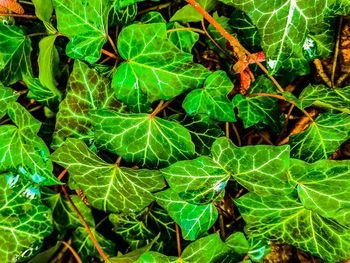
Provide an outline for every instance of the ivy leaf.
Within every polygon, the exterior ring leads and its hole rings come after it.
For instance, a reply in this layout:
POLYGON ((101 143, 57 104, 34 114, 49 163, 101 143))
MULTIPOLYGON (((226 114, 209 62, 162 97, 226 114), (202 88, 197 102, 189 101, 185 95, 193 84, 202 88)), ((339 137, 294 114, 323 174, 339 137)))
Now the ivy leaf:
POLYGON ((51 18, 51 16, 53 12, 53 8, 52 1, 50 0, 49 1, 45 0, 32 0, 33 3, 35 8, 35 13, 37 17, 43 21, 49 22, 51 18))
POLYGON ((0 236, 1 242, 0 257, 3 262, 11 262, 24 261, 29 259, 39 251, 45 237, 52 233, 51 219, 52 221, 50 209, 42 204, 40 200, 40 190, 29 181, 18 174, 7 173, 5 174, 0 174, 0 236))
MULTIPOLYGON (((151 263, 180 263, 179 259, 177 257, 171 256, 167 256, 157 252, 153 251, 149 251, 142 254, 135 263, 146 263, 144 262, 151 263)), ((184 263, 186 262, 182 260, 181 262, 185 262, 184 263)))
POLYGON ((171 189, 177 193, 183 200, 193 204, 206 204, 212 202, 219 194, 223 193, 227 182, 231 176, 230 172, 224 170, 210 158, 204 156, 193 160, 181 161, 161 170, 171 189))
MULTIPOLYGON (((278 106, 278 100, 274 98, 265 97, 259 96, 247 96, 245 97, 241 94, 237 94, 233 99, 233 104, 237 107, 239 112, 238 116, 243 120, 244 127, 248 128, 259 123, 262 123, 272 128, 273 131, 278 132, 280 131, 281 125, 282 113, 278 106)), ((268 79, 264 76, 257 79, 257 80, 250 89, 251 94, 255 93, 264 92, 274 92, 275 90, 274 84, 268 79)))
POLYGON ((297 158, 309 162, 313 162, 322 159, 326 159, 344 142, 349 138, 350 132, 350 115, 344 114, 337 114, 323 113, 318 116, 314 122, 310 123, 308 129, 295 135, 290 136, 290 140, 289 143, 291 147, 291 153, 293 158, 297 158))
POLYGON ((212 154, 214 162, 218 163, 224 169, 233 173, 233 178, 239 183, 250 191, 254 192, 260 195, 281 194, 285 194, 293 191, 293 186, 288 181, 288 174, 290 150, 288 146, 278 146, 260 145, 240 147, 235 146, 229 139, 222 137, 215 141, 212 147, 212 154))
POLYGON ((10 85, 22 79, 22 74, 27 72, 30 64, 31 42, 29 38, 25 36, 23 30, 16 26, 6 26, 1 23, 0 26, 0 54, 1 52, 0 61, 0 81, 6 85, 10 85))
POLYGON ((329 88, 324 85, 308 85, 302 92, 299 96, 300 105, 303 109, 312 105, 319 107, 331 109, 343 112, 343 113, 350 114, 350 86, 342 88, 329 88))
POLYGON ((175 22, 173 23, 168 23, 167 26, 168 31, 170 30, 171 32, 168 35, 169 40, 181 50, 184 52, 191 53, 192 49, 195 44, 199 39, 199 34, 195 32, 185 30, 171 31, 173 28, 175 30, 181 28, 186 28, 175 22))
POLYGON ((287 243, 306 251, 315 256, 319 257, 327 262, 338 262, 346 259, 350 257, 350 233, 347 227, 342 226, 331 220, 324 218, 316 213, 304 208, 302 204, 295 199, 287 196, 272 196, 262 197, 253 193, 249 193, 240 198, 235 202, 243 218, 247 222, 246 230, 247 234, 256 238, 269 239, 281 243, 287 243))
MULTIPOLYGON (((198 22, 202 20, 203 16, 195 9, 191 6, 192 5, 187 4, 176 12, 171 18, 170 21, 179 21, 183 23, 194 22, 198 22)), ((209 12, 215 8, 218 2, 217 0, 197 0, 198 4, 204 9, 208 12, 209 12)))
POLYGON ((59 32, 71 39, 66 48, 67 55, 75 59, 83 59, 90 63, 94 63, 100 58, 102 47, 107 42, 107 28, 106 30, 108 11, 108 0, 92 0, 88 1, 70 0, 52 0, 54 8, 56 12, 57 24, 59 32))
POLYGON ((70 175, 78 187, 82 189, 91 205, 106 212, 134 212, 139 211, 151 203, 154 199, 151 193, 161 189, 165 186, 164 182, 159 171, 155 170, 148 170, 144 169, 136 170, 129 168, 119 167, 115 164, 110 164, 105 162, 89 149, 84 142, 71 138, 66 141, 65 145, 56 150, 52 155, 51 159, 67 169, 70 175))
POLYGON ((90 111, 102 108, 111 108, 117 110, 123 110, 123 106, 115 98, 108 79, 103 77, 94 70, 90 68, 84 63, 76 60, 67 85, 67 92, 66 97, 60 104, 56 122, 55 132, 53 136, 53 141, 51 147, 55 149, 62 145, 64 141, 67 137, 74 137, 88 141, 92 139, 93 137, 91 130, 92 123, 88 115, 90 111))
POLYGON ((118 98, 129 106, 131 110, 140 112, 149 110, 150 103, 160 99, 168 100, 180 94, 189 89, 199 87, 203 82, 205 78, 208 74, 208 70, 201 65, 193 63, 192 59, 192 55, 181 51, 167 39, 166 25, 162 23, 155 23, 153 24, 136 24, 125 27, 121 32, 118 39, 118 50, 121 57, 128 61, 122 63, 117 69, 113 77, 112 85, 118 98))
MULTIPOLYGON (((86 230, 86 229, 82 227, 78 227, 74 232, 72 236, 72 245, 81 258, 83 262, 87 262, 91 261, 91 258, 94 257, 102 259, 86 230)), ((110 256, 115 256, 116 252, 115 244, 110 240, 106 238, 101 234, 93 227, 90 228, 93 235, 105 253, 110 256)))
POLYGON ((188 94, 183 102, 183 107, 189 115, 198 114, 207 114, 211 118, 216 120, 221 121, 235 122, 236 120, 234 112, 232 108, 232 104, 227 97, 228 93, 232 90, 233 84, 227 75, 225 71, 216 71, 209 76, 205 81, 204 85, 202 89, 197 89, 192 91, 188 94))
POLYGON ((44 142, 37 134, 40 128, 41 124, 38 120, 34 119, 28 111, 19 104, 13 101, 8 107, 8 115, 15 125, 4 125, 0 126, 0 157, 1 155, 0 171, 19 171, 24 176, 28 177, 34 182, 43 185, 48 185, 61 184, 52 173, 53 168, 50 160, 49 159, 50 154, 49 150, 44 142))
POLYGON ((314 0, 310 1, 298 1, 290 0, 276 3, 274 0, 265 1, 264 3, 254 0, 250 1, 240 0, 221 0, 223 3, 231 5, 245 12, 250 18, 257 28, 262 41, 261 44, 268 59, 267 62, 272 70, 271 74, 277 73, 277 71, 287 59, 292 58, 300 59, 303 58, 303 44, 307 34, 324 21, 329 13, 331 8, 335 1, 325 1, 327 0, 318 1, 314 0))
POLYGON ((10 103, 11 105, 11 102, 15 102, 18 98, 20 94, 10 88, 3 86, 0 81, 0 119, 4 117, 7 111, 7 108, 10 103))
POLYGON ((154 194, 154 195, 158 204, 163 207, 180 227, 182 231, 182 235, 185 240, 194 240, 209 230, 216 221, 218 217, 218 212, 213 204, 201 205, 197 205, 191 204, 181 199, 177 193, 171 189, 170 189, 154 194))
POLYGON ((311 164, 306 163, 300 160, 293 160, 291 170, 292 179, 297 185, 297 189, 299 198, 304 207, 313 211, 326 218, 334 219, 341 224, 346 226, 350 226, 350 202, 348 197, 350 192, 349 177, 350 161, 321 160, 311 164))
POLYGON ((194 155, 195 151, 194 145, 191 140, 190 134, 187 129, 175 122, 164 120, 160 118, 145 114, 122 114, 107 110, 100 110, 93 115, 94 125, 95 142, 101 148, 117 154, 127 161, 135 163, 136 162, 152 167, 157 167, 169 165, 177 161, 190 158, 194 155))
POLYGON ((167 21, 164 18, 160 12, 154 11, 152 11, 145 14, 141 17, 141 22, 145 24, 158 23, 165 23, 166 25, 167 21))

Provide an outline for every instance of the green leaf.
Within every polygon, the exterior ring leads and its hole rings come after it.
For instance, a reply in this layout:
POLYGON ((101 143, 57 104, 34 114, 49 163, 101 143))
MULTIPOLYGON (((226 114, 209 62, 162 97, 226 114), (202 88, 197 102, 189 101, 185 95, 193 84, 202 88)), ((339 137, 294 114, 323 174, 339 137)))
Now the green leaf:
POLYGON ((22 79, 22 74, 25 73, 29 70, 30 60, 31 46, 31 42, 29 38, 25 36, 23 31, 19 27, 13 26, 6 26, 1 23, 0 26, 0 54, 1 52, 0 61, 0 81, 6 85, 10 85, 22 79))
POLYGON ((310 1, 298 1, 292 0, 276 2, 272 0, 265 1, 262 3, 258 0, 247 1, 243 0, 221 0, 223 3, 231 5, 243 11, 249 16, 253 23, 257 28, 262 41, 261 43, 266 55, 268 64, 272 70, 272 75, 278 70, 288 58, 294 58, 299 59, 303 58, 303 44, 308 33, 315 28, 327 18, 330 12, 330 8, 335 4, 335 0, 329 1, 324 0, 318 1, 314 0, 310 1))
POLYGON ((189 115, 198 114, 207 114, 211 118, 220 121, 236 122, 235 114, 233 110, 231 102, 227 98, 228 93, 232 90, 233 84, 227 75, 225 71, 216 71, 209 76, 205 81, 204 85, 202 89, 197 89, 192 91, 188 94, 183 102, 183 107, 189 115))
POLYGON ((20 94, 10 88, 3 86, 0 81, 0 119, 4 117, 7 111, 7 108, 10 103, 16 101, 18 98, 20 94))
POLYGON ((230 172, 226 171, 223 169, 209 157, 200 157, 195 160, 181 161, 161 170, 165 178, 171 189, 177 193, 183 200, 195 204, 206 204, 215 200, 220 194, 224 192, 225 186, 231 175, 230 172))
POLYGON ((115 0, 110 11, 109 12, 109 26, 117 26, 115 25, 124 26, 130 24, 134 20, 136 16, 138 11, 137 4, 133 4, 129 5, 124 8, 119 8, 119 0, 115 0))
POLYGON ((213 204, 201 205, 197 205, 191 204, 181 199, 177 193, 171 189, 170 189, 154 194, 154 195, 158 204, 163 207, 180 227, 182 231, 182 235, 185 240, 195 240, 200 236, 208 231, 216 221, 218 217, 218 212, 213 204))
POLYGON ((316 213, 304 208, 302 204, 295 199, 287 196, 277 196, 261 197, 253 193, 249 193, 240 198, 235 202, 243 218, 247 224, 245 229, 248 235, 260 238, 270 239, 279 243, 285 243, 290 244, 321 258, 327 262, 338 262, 350 258, 350 233, 349 229, 321 216, 316 213))
MULTIPOLYGON (((194 22, 198 22, 202 20, 203 16, 195 9, 191 6, 192 5, 187 4, 176 12, 171 18, 170 21, 179 21, 183 23, 194 22)), ((197 0, 198 4, 204 9, 208 12, 209 12, 215 8, 217 4, 217 0, 197 0)))
POLYGON ((145 24, 158 23, 165 23, 166 25, 167 21, 164 18, 160 12, 154 11, 152 11, 147 13, 142 16, 140 21, 145 24))
POLYGON ((51 93, 58 97, 60 101, 62 96, 61 91, 58 90, 56 86, 55 71, 57 72, 59 61, 59 56, 56 48, 54 44, 56 39, 57 35, 52 35, 44 38, 40 40, 39 45, 39 54, 38 58, 39 74, 39 79, 43 86, 47 87, 51 93))
POLYGON ((106 43, 108 34, 106 26, 107 25, 108 7, 108 0, 91 0, 87 1, 73 0, 52 0, 56 15, 58 29, 60 33, 68 37, 70 40, 66 48, 67 55, 75 59, 83 59, 90 63, 94 63, 100 58, 102 46, 106 43))
POLYGON ((326 218, 334 219, 341 224, 346 226, 350 226, 350 203, 349 199, 350 189, 349 179, 350 161, 321 160, 312 164, 309 164, 299 160, 293 160, 291 170, 291 175, 292 179, 297 185, 297 189, 299 198, 304 207, 313 211, 326 218))
POLYGON ((53 14, 53 8, 52 1, 50 0, 32 0, 33 3, 35 8, 35 13, 37 17, 43 21, 49 22, 51 18, 52 12, 53 14))
POLYGON ((326 159, 344 142, 350 137, 350 115, 342 114, 337 114, 323 113, 318 116, 314 122, 310 123, 309 127, 304 131, 294 135, 290 136, 290 140, 289 143, 291 147, 291 153, 293 158, 297 158, 309 162, 313 162, 322 159, 326 159))
POLYGON ((40 200, 40 190, 29 181, 18 174, 7 173, 5 174, 0 174, 0 238, 1 242, 0 257, 3 262, 13 262, 24 261, 30 258, 39 251, 45 237, 51 234, 52 229, 51 222, 52 219, 50 209, 42 204, 40 200))
MULTIPOLYGON (((179 262, 178 258, 176 257, 163 255, 163 254, 153 251, 149 251, 142 254, 135 263, 146 263, 144 262, 151 263, 174 263, 179 262)), ((180 262, 184 262, 183 260, 180 262)))
POLYGON ((51 159, 67 169, 70 175, 78 187, 82 189, 91 205, 106 212, 135 212, 139 211, 151 203, 154 199, 151 193, 161 189, 165 186, 164 182, 159 171, 155 170, 148 170, 144 169, 136 170, 107 163, 100 158, 94 153, 81 141, 76 139, 71 138, 66 141, 65 145, 56 150, 52 155, 51 159))
POLYGON ((300 105, 303 109, 312 105, 323 108, 331 109, 343 112, 350 115, 350 86, 342 88, 329 88, 324 85, 311 85, 311 84, 305 88, 299 96, 300 105))
MULTIPOLYGON (((244 127, 248 128, 259 123, 262 123, 272 128, 273 131, 278 132, 280 131, 281 125, 282 113, 278 106, 278 100, 274 98, 265 97, 259 96, 244 96, 238 93, 233 99, 233 104, 237 107, 239 112, 238 116, 243 120, 244 127)), ((259 77, 250 89, 250 94, 256 93, 265 92, 274 92, 275 90, 274 84, 267 78, 263 76, 259 77)))
POLYGON ((64 141, 67 137, 73 137, 85 140, 87 142, 93 138, 91 131, 92 122, 89 116, 90 111, 103 108, 111 108, 115 110, 123 110, 123 107, 115 98, 108 79, 103 77, 94 70, 90 68, 84 63, 76 60, 67 85, 67 91, 66 98, 61 102, 57 116, 55 131, 51 147, 55 149, 62 145, 64 141))
POLYGON ((50 152, 43 140, 39 137, 37 135, 41 125, 39 121, 32 117, 28 111, 18 103, 13 102, 8 105, 8 115, 15 125, 4 125, 0 126, 0 157, 1 155, 0 171, 16 171, 29 178, 34 182, 43 185, 52 185, 60 183, 52 173, 53 167, 51 161, 49 160, 50 152))
POLYGON ((249 252, 250 246, 245 236, 242 232, 235 232, 229 236, 225 241, 226 245, 231 248, 234 252, 241 255, 245 255, 249 252))
POLYGON ((192 59, 192 55, 181 51, 173 44, 168 39, 165 24, 161 23, 155 23, 153 24, 136 24, 125 27, 121 32, 118 39, 118 50, 120 54, 126 61, 119 65, 113 77, 112 85, 118 98, 129 106, 131 110, 140 112, 149 110, 150 103, 160 99, 167 100, 176 96, 191 88, 196 88, 200 86, 209 72, 202 65, 193 63, 192 59))
MULTIPOLYGON (((180 30, 176 31, 173 31, 167 34, 170 41, 182 51, 184 52, 191 53, 192 49, 195 44, 199 39, 199 34, 195 32, 186 30, 180 30)), ((167 24, 167 29, 170 30, 175 29, 186 28, 176 22, 167 24)))
POLYGON ((240 147, 235 146, 229 139, 223 137, 215 141, 212 147, 212 154, 214 162, 218 163, 224 169, 233 173, 233 178, 239 183, 250 191, 254 192, 260 195, 278 194, 279 195, 288 193, 293 191, 293 186, 288 181, 288 174, 290 150, 288 146, 278 146, 260 145, 240 147))
MULTIPOLYGON (((92 257, 102 259, 90 237, 87 232, 85 228, 79 226, 75 231, 72 236, 72 245, 81 258, 83 262, 90 262, 92 257)), ((106 238, 101 234, 93 227, 90 229, 93 235, 105 253, 110 256, 115 256, 116 252, 115 244, 110 240, 106 238)))
POLYGON ((194 145, 191 140, 190 134, 187 129, 175 122, 168 121, 160 118, 145 114, 122 114, 107 110, 102 110, 93 115, 94 125, 95 142, 101 148, 117 154, 127 161, 135 163, 136 162, 152 167, 159 167, 169 165, 179 160, 188 159, 194 156, 195 150, 194 145))

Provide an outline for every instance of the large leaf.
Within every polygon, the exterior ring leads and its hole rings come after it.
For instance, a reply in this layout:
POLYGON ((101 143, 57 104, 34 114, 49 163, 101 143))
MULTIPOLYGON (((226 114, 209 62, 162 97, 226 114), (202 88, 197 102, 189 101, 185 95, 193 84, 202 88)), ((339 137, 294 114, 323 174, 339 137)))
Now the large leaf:
POLYGON ((195 160, 181 161, 161 170, 165 178, 172 190, 178 193, 181 198, 191 203, 198 204, 203 204, 212 202, 218 195, 224 191, 227 182, 231 175, 230 172, 223 169, 209 157, 200 157, 195 160))
POLYGON ((7 108, 10 103, 16 101, 19 96, 19 93, 7 87, 5 87, 0 83, 0 119, 3 118, 7 111, 7 108))
POLYGON ((330 14, 329 9, 337 2, 334 0, 329 1, 325 0, 295 1, 296 0, 278 1, 270 0, 262 2, 258 0, 253 0, 249 1, 243 0, 219 0, 225 3, 233 6, 245 12, 250 18, 257 28, 262 41, 261 44, 267 56, 269 65, 272 69, 272 73, 276 72, 288 58, 303 59, 303 44, 306 37, 309 32, 315 30, 330 14))
POLYGON ((102 47, 107 40, 107 28, 106 30, 108 11, 108 0, 91 0, 87 1, 71 0, 53 0, 53 5, 56 12, 58 31, 71 39, 66 48, 67 55, 76 59, 82 59, 92 63, 96 62, 100 58, 102 47))
POLYGON ((54 149, 62 145, 64 141, 67 137, 74 137, 88 141, 92 138, 91 129, 92 123, 89 117, 89 112, 96 109, 105 108, 122 109, 122 105, 114 98, 113 92, 110 87, 110 83, 107 78, 103 77, 94 70, 90 68, 84 63, 77 60, 75 61, 73 71, 70 76, 67 87, 67 94, 65 99, 60 105, 56 123, 55 132, 53 136, 53 142, 51 146, 54 149))
POLYGON ((312 105, 325 108, 337 110, 345 113, 350 114, 350 86, 342 88, 332 88, 334 89, 329 88, 324 85, 310 85, 303 90, 303 91, 299 96, 300 104, 303 109, 312 105))
POLYGON ((241 214, 247 225, 245 230, 251 236, 264 239, 268 239, 282 243, 287 243, 309 252, 313 255, 320 257, 327 262, 338 262, 350 258, 350 232, 348 228, 340 225, 334 221, 324 218, 316 213, 304 208, 302 204, 295 199, 287 196, 277 196, 261 197, 253 193, 249 193, 238 199, 236 203, 241 214))
POLYGON ((350 161, 321 160, 312 164, 309 164, 299 160, 293 160, 291 171, 292 180, 297 184, 298 195, 304 207, 316 212, 322 216, 328 218, 333 219, 343 225, 350 226, 350 202, 349 198, 350 192, 350 161))
POLYGON ((220 164, 224 169, 233 173, 233 178, 239 183, 250 191, 254 192, 260 195, 279 194, 285 194, 290 192, 293 190, 293 186, 288 181, 289 158, 290 150, 288 146, 276 147, 277 146, 260 145, 240 147, 235 146, 229 139, 223 137, 215 141, 212 147, 212 154, 214 162, 220 164))
POLYGON ((2 262, 15 262, 29 259, 39 251, 44 238, 52 232, 51 219, 52 221, 50 209, 42 204, 40 200, 40 190, 29 181, 18 174, 5 173, 7 174, 0 174, 0 242, 1 240, 0 257, 2 262))
POLYGON ((313 162, 322 159, 326 159, 344 142, 350 137, 350 115, 344 114, 336 114, 324 113, 317 117, 315 121, 310 124, 307 130, 292 136, 290 138, 291 151, 292 157, 304 160, 308 162, 313 162))
POLYGON ((159 171, 155 170, 148 170, 144 169, 136 170, 130 168, 120 167, 115 164, 110 164, 105 162, 94 153, 88 149, 85 143, 77 139, 70 138, 66 141, 65 145, 56 150, 51 156, 52 160, 68 169, 70 175, 78 187, 82 189, 91 205, 106 212, 136 212, 142 209, 151 203, 154 199, 151 192, 162 189, 165 185, 163 180, 159 171))
POLYGON ((0 154, 1 158, 0 167, 0 171, 19 171, 24 176, 30 178, 33 182, 44 185, 51 185, 59 183, 59 182, 53 174, 52 171, 53 167, 51 161, 49 160, 50 152, 43 140, 39 137, 37 135, 41 125, 39 121, 32 117, 30 113, 18 103, 12 102, 8 107, 8 115, 15 125, 4 125, 0 126, 0 154))
POLYGON ((122 114, 107 110, 102 110, 93 115, 94 121, 94 131, 96 144, 103 149, 110 151, 119 155, 129 162, 136 162, 153 167, 165 166, 180 160, 191 158, 195 152, 194 144, 192 143, 190 134, 187 129, 175 122, 168 121, 160 118, 145 114, 122 114))
POLYGON ((211 118, 220 121, 225 121, 232 122, 236 121, 235 114, 231 103, 227 97, 228 93, 232 90, 233 84, 227 75, 225 71, 216 71, 209 76, 205 81, 204 85, 202 89, 197 89, 192 91, 188 94, 183 102, 183 107, 189 115, 198 114, 207 114, 211 118))
POLYGON ((218 217, 218 212, 213 204, 201 205, 197 205, 191 204, 181 199, 177 193, 171 189, 159 192, 154 195, 158 204, 162 206, 182 229, 182 235, 185 240, 194 240, 209 230, 216 221, 218 217))
POLYGON ((128 61, 122 63, 117 69, 113 77, 112 85, 118 98, 129 106, 133 111, 148 111, 150 103, 160 99, 168 100, 182 93, 186 90, 199 87, 203 82, 209 72, 202 65, 193 63, 191 54, 180 51, 167 37, 166 26, 162 23, 153 23, 151 24, 136 24, 125 27, 121 32, 118 39, 118 50, 121 57, 128 61))
POLYGON ((25 36, 23 31, 19 27, 13 26, 7 26, 1 23, 0 26, 0 54, 1 52, 0 61, 0 81, 7 85, 13 84, 22 78, 22 74, 27 72, 30 64, 31 42, 29 38, 25 36))

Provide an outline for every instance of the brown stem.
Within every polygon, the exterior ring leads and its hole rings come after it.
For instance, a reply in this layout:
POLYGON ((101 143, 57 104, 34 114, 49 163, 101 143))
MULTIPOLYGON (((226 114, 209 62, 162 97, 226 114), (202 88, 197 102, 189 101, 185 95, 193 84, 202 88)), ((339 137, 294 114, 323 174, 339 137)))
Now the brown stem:
POLYGON ((206 33, 202 30, 196 28, 188 27, 184 27, 182 28, 178 28, 168 29, 167 32, 168 33, 180 31, 189 31, 196 32, 201 34, 205 34, 206 33))
POLYGON ((38 17, 34 15, 17 14, 10 13, 12 14, 6 13, 0 13, 0 16, 16 17, 31 19, 38 19, 38 17))
POLYGON ((340 15, 338 28, 336 41, 334 55, 332 68, 331 83, 331 87, 334 87, 334 83, 335 75, 337 64, 337 60, 339 52, 339 48, 340 38, 343 21, 343 17, 341 16, 340 15))
POLYGON ((61 241, 62 244, 64 244, 64 246, 68 248, 74 257, 77 262, 78 263, 82 263, 82 260, 81 259, 77 253, 70 244, 64 241, 61 241))
POLYGON ((154 117, 169 105, 175 98, 173 98, 165 102, 163 100, 161 101, 160 102, 157 106, 155 110, 150 114, 152 118, 153 117, 154 117))
POLYGON ((141 10, 142 11, 138 12, 138 15, 144 14, 149 12, 150 11, 158 11, 164 9, 168 7, 173 3, 171 1, 169 2, 155 6, 151 7, 147 9, 141 10))
POLYGON ((107 37, 109 42, 113 49, 113 50, 117 56, 118 52, 117 49, 113 41, 109 35, 107 37))
POLYGON ((123 157, 119 156, 116 161, 115 164, 115 165, 120 166, 120 161, 121 163, 122 158, 123 157))
POLYGON ((103 259, 105 261, 109 260, 108 259, 108 257, 103 250, 94 236, 91 231, 83 216, 79 210, 76 206, 73 201, 69 195, 67 190, 65 186, 61 186, 63 192, 65 196, 77 214, 81 222, 86 230, 92 241, 95 247, 100 255, 103 259))
POLYGON ((182 253, 181 249, 181 245, 180 230, 178 224, 175 223, 176 236, 177 246, 178 257, 181 261, 181 253, 182 253))
POLYGON ((228 139, 229 137, 229 122, 226 122, 225 125, 225 134, 228 139))
POLYGON ((237 128, 236 127, 234 123, 231 123, 231 126, 233 130, 235 133, 237 139, 238 145, 238 146, 242 146, 242 142, 237 128))
POLYGON ((118 60, 118 57, 114 54, 104 49, 102 49, 102 53, 114 59, 118 60))
POLYGON ((66 175, 67 171, 67 169, 65 169, 59 174, 60 175, 56 178, 61 181, 62 178, 66 175))
POLYGON ((210 24, 214 26, 219 33, 228 41, 233 48, 234 52, 237 56, 238 60, 244 60, 244 59, 246 55, 250 57, 260 68, 263 72, 267 74, 268 76, 278 89, 282 92, 284 92, 284 90, 274 77, 269 75, 269 73, 265 66, 260 63, 254 56, 241 45, 239 41, 223 28, 216 20, 197 3, 196 0, 186 0, 189 4, 193 6, 210 24))

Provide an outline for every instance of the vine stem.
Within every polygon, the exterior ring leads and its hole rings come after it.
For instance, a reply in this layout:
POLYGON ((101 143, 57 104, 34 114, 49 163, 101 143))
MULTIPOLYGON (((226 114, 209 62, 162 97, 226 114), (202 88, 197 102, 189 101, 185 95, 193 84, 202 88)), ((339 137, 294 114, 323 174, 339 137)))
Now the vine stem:
POLYGON ((278 82, 273 76, 270 76, 268 71, 265 66, 261 63, 247 50, 243 47, 237 39, 228 32, 207 12, 195 1, 197 0, 184 0, 192 6, 217 30, 230 44, 233 48, 233 50, 239 60, 244 60, 244 59, 246 55, 254 61, 260 68, 264 73, 268 75, 268 76, 278 89, 282 92, 284 92, 284 90, 278 82))
POLYGON ((14 14, 12 12, 11 14, 7 13, 0 13, 0 16, 16 17, 31 19, 40 19, 37 16, 33 15, 18 14, 14 14))
POLYGON ((70 244, 64 241, 61 241, 61 242, 64 246, 68 248, 74 257, 76 259, 77 263, 83 263, 81 259, 77 253, 70 244))
POLYGON ((113 50, 117 56, 118 52, 115 44, 109 35, 107 35, 108 40, 113 49, 113 50))
POLYGON ((150 115, 152 118, 154 117, 160 112, 168 106, 175 98, 173 98, 165 102, 162 99, 155 109, 150 115))
POLYGON ((181 257, 181 252, 182 254, 181 248, 181 244, 180 231, 179 227, 177 223, 175 223, 176 239, 177 243, 177 247, 178 257, 180 261, 182 260, 181 257))
POLYGON ((114 54, 104 49, 102 49, 102 53, 108 56, 117 60, 118 60, 118 57, 114 54))
POLYGON ((180 31, 190 31, 199 33, 204 35, 205 33, 204 31, 196 28, 188 27, 184 27, 182 28, 178 28, 168 29, 167 32, 168 33, 180 31))
POLYGON ((171 1, 169 2, 155 6, 151 7, 147 9, 141 10, 139 13, 138 11, 138 15, 144 14, 149 12, 150 11, 158 11, 168 7, 173 3, 171 1))
POLYGON ((339 48, 341 32, 343 22, 343 18, 344 17, 340 16, 338 27, 338 31, 337 32, 335 48, 333 62, 332 68, 331 81, 331 87, 334 88, 334 82, 336 70, 337 65, 337 61, 339 52, 339 48))

